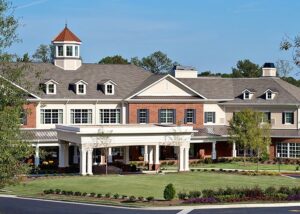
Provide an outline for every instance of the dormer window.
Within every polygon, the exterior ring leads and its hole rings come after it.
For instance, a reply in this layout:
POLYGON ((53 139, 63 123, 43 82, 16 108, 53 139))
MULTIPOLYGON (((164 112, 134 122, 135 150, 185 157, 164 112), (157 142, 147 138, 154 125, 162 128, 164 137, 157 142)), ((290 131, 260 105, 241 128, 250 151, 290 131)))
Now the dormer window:
POLYGON ((277 92, 276 91, 278 90, 274 89, 268 89, 264 92, 265 96, 265 99, 268 100, 273 100, 275 97, 277 92))
POLYGON ((250 93, 251 92, 248 91, 244 92, 244 99, 250 99, 250 93))
POLYGON ((255 90, 253 89, 246 89, 242 91, 243 97, 244 100, 248 100, 252 99, 253 94, 254 96, 255 90))
POLYGON ((268 99, 272 99, 272 92, 267 92, 266 97, 268 99))
POLYGON ((82 80, 73 80, 75 81, 71 84, 75 86, 73 89, 74 90, 76 94, 81 95, 85 95, 87 90, 86 88, 87 88, 88 83, 82 80))
POLYGON ((115 93, 115 87, 117 84, 111 80, 109 79, 105 79, 100 82, 98 84, 103 92, 104 92, 105 95, 114 95, 115 93))
POLYGON ((47 94, 51 95, 56 94, 57 89, 55 88, 57 88, 57 84, 59 84, 55 81, 53 80, 46 80, 48 81, 44 82, 45 87, 46 91, 45 89, 46 94, 47 94))
POLYGON ((113 85, 109 84, 107 84, 106 87, 106 94, 113 94, 113 85))

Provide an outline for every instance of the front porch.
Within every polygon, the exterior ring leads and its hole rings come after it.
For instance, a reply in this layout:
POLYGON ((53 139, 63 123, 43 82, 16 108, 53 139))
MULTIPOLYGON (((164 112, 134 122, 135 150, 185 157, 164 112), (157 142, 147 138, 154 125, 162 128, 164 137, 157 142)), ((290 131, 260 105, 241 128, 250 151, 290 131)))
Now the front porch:
POLYGON ((79 162, 80 175, 93 175, 93 165, 105 165, 117 160, 129 165, 130 161, 138 158, 139 161, 143 161, 145 165, 148 165, 149 170, 158 170, 160 166, 161 154, 160 148, 163 146, 172 147, 176 154, 178 161, 178 171, 189 171, 189 152, 191 136, 194 128, 190 127, 153 125, 126 125, 104 126, 71 126, 57 125, 56 129, 59 142, 59 169, 63 170, 69 167, 70 159, 75 164, 79 162), (68 157, 70 153, 69 149, 72 144, 73 148, 73 158, 68 157))

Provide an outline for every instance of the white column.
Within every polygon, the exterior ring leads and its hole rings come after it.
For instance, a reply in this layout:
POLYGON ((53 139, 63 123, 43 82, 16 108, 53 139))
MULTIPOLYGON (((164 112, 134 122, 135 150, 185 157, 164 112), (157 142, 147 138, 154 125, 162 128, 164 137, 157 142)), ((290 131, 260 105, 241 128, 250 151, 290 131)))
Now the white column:
POLYGON ((74 147, 74 151, 73 162, 74 164, 78 164, 78 148, 75 144, 74 147))
POLYGON ((234 159, 237 155, 236 144, 234 141, 232 144, 232 156, 234 159))
POLYGON ((155 145, 154 152, 154 164, 156 165, 160 164, 159 157, 159 145, 155 145))
POLYGON ((217 156, 216 149, 216 141, 213 141, 212 144, 212 155, 211 153, 212 160, 215 160, 217 156))
POLYGON ((189 171, 189 148, 186 147, 184 150, 184 171, 189 171))
POLYGON ((36 145, 35 150, 35 157, 34 155, 35 161, 35 167, 38 167, 40 164, 39 149, 39 145, 36 145))
POLYGON ((80 151, 80 174, 82 175, 86 175, 86 162, 87 162, 86 158, 87 150, 85 148, 81 148, 79 149, 80 151))
POLYGON ((69 167, 69 143, 65 143, 63 147, 64 147, 64 167, 69 167))
POLYGON ((148 156, 148 147, 146 144, 144 147, 144 163, 147 163, 149 159, 148 156))
POLYGON ((179 149, 178 164, 178 171, 184 171, 184 147, 180 146, 179 149))
POLYGON ((153 146, 149 146, 149 159, 148 162, 149 160, 149 165, 153 165, 153 146))
POLYGON ((122 124, 126 124, 127 113, 126 110, 126 106, 123 102, 122 105, 122 124))
POLYGON ((92 169, 93 161, 92 162, 93 158, 93 149, 88 149, 87 154, 87 174, 89 175, 93 175, 92 169))
POLYGON ((112 163, 112 149, 110 146, 108 149, 108 163, 112 163))
POLYGON ((125 150, 124 154, 125 158, 124 157, 125 163, 125 164, 129 164, 130 163, 129 152, 129 146, 127 146, 123 149, 125 150))
POLYGON ((57 167, 61 168, 65 167, 65 150, 64 143, 60 142, 59 145, 59 166, 57 167))

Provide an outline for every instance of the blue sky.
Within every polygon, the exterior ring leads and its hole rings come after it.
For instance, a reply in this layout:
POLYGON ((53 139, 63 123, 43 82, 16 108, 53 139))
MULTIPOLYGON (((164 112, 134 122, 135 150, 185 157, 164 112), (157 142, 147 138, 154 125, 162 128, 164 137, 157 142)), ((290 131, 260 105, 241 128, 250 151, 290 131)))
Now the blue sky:
POLYGON ((183 65, 195 66, 199 71, 210 70, 216 72, 229 72, 238 60, 247 58, 259 64, 269 61, 275 62, 279 59, 291 59, 291 55, 280 51, 279 46, 280 42, 285 35, 293 37, 299 33, 300 7, 300 1, 294 0, 255 0, 251 1, 239 0, 111 0, 14 0, 12 5, 16 6, 15 15, 20 18, 23 25, 19 30, 19 35, 23 42, 12 46, 11 51, 21 55, 28 51, 31 55, 40 44, 48 44, 63 29, 66 19, 70 29, 83 41, 81 52, 84 62, 97 62, 104 56, 119 54, 127 58, 136 56, 141 57, 146 56, 157 50, 163 51, 172 59, 183 65))

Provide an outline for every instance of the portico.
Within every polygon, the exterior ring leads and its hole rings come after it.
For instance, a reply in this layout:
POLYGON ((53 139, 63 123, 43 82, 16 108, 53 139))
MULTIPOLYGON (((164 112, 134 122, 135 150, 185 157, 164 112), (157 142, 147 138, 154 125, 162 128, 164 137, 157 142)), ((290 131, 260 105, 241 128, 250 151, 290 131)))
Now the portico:
POLYGON ((159 147, 165 145, 174 146, 179 153, 178 158, 178 171, 189 171, 189 152, 191 136, 193 132, 193 127, 187 126, 161 125, 150 124, 140 125, 132 125, 128 124, 126 125, 98 126, 78 126, 56 125, 57 136, 60 144, 59 167, 63 168, 68 166, 68 156, 67 147, 72 144, 79 148, 79 155, 80 175, 92 175, 93 155, 93 150, 97 148, 101 148, 108 151, 108 159, 106 162, 112 162, 112 148, 116 147, 120 147, 124 148, 124 163, 129 164, 129 146, 144 146, 144 162, 149 164, 149 170, 158 170, 160 165, 160 156, 159 147))

